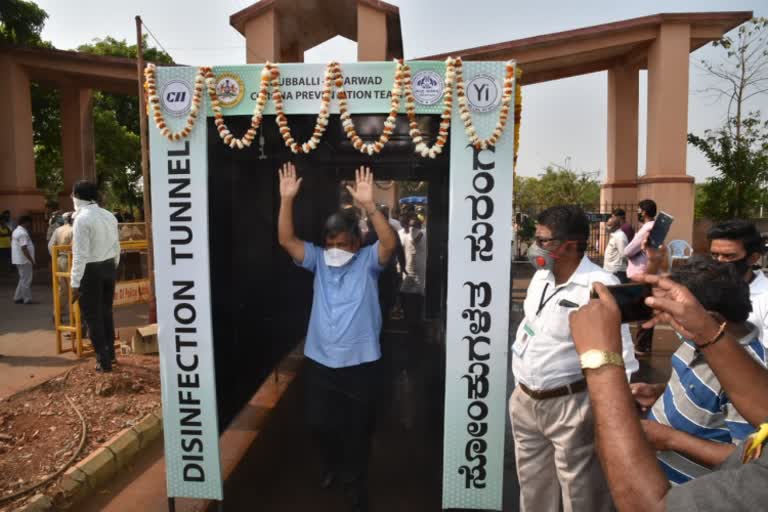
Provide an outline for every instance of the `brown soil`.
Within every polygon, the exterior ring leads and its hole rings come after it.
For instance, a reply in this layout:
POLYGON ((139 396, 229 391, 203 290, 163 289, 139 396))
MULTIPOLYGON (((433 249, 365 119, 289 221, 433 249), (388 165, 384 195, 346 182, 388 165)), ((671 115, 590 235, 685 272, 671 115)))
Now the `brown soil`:
MULTIPOLYGON (((95 373, 93 359, 86 360, 66 373, 30 390, 19 393, 0 402, 0 497, 9 495, 36 482, 40 482, 66 464, 79 447, 82 429, 80 420, 65 397, 69 397, 84 417, 87 427, 85 446, 73 463, 83 459, 118 432, 134 424, 160 406, 160 381, 157 356, 128 355, 119 357, 119 363, 110 374, 95 373)), ((14 502, 0 503, 0 512, 14 510, 35 494, 43 492, 63 505, 64 497, 59 487, 57 478, 14 502)))

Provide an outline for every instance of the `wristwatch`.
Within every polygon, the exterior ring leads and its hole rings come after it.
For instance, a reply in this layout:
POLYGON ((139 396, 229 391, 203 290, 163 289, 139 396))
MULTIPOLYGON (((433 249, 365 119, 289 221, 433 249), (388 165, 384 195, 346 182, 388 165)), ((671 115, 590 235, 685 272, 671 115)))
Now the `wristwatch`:
POLYGON ((580 361, 582 370, 591 369, 597 369, 608 364, 618 366, 624 368, 624 362, 621 354, 593 349, 585 352, 580 356, 580 361))

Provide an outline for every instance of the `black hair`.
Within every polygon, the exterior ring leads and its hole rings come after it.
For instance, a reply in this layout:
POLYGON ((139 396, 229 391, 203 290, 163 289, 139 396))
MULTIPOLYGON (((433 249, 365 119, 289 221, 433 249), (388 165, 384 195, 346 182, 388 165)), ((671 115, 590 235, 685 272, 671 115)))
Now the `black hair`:
POLYGON ((638 203, 638 208, 642 210, 651 218, 655 218, 657 213, 657 206, 654 200, 649 199, 645 199, 638 203))
POLYGON ((733 265, 726 263, 719 262, 709 257, 699 255, 691 258, 684 263, 673 266, 670 279, 686 287, 707 310, 718 313, 724 317, 727 321, 741 323, 746 321, 752 309, 750 298, 749 286, 733 265))
POLYGON ((562 205, 550 207, 540 213, 537 219, 538 223, 548 228, 552 231, 552 237, 557 240, 572 241, 577 241, 579 251, 583 253, 586 249, 587 243, 589 236, 589 223, 586 214, 580 207, 573 205, 562 205))
POLYGON ((78 198, 82 200, 89 201, 96 201, 98 193, 98 188, 97 184, 86 180, 82 180, 75 183, 73 187, 73 194, 78 198))
POLYGON ((625 210, 620 208, 617 208, 612 211, 612 215, 616 217, 625 218, 626 218, 626 214, 625 210))
POLYGON ((362 236, 359 224, 359 218, 355 212, 351 209, 339 211, 333 214, 325 221, 321 235, 323 245, 328 237, 334 237, 344 233, 349 233, 354 240, 362 241, 362 236))
POLYGON ((339 195, 339 203, 342 208, 350 205, 354 205, 354 201, 352 196, 348 189, 341 187, 339 195))
POLYGON ((27 215, 23 215, 19 217, 18 221, 18 225, 28 224, 32 224, 33 221, 31 216, 27 215))
POLYGON ((721 239, 739 241, 743 244, 748 256, 756 253, 763 254, 764 250, 764 242, 754 223, 740 219, 733 219, 716 224, 707 232, 707 239, 710 241, 717 239, 721 239))

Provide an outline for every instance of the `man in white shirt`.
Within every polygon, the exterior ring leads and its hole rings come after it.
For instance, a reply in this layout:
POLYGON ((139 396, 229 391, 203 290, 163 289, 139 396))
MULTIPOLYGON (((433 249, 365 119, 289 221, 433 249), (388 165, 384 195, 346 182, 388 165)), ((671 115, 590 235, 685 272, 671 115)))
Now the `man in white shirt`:
POLYGON ((33 269, 35 261, 35 252, 34 245, 31 239, 30 232, 32 224, 32 218, 29 216, 22 216, 12 234, 11 247, 12 264, 16 266, 19 274, 19 281, 14 296, 14 302, 17 304, 33 304, 32 298, 31 287, 33 276, 33 269))
POLYGON ((415 215, 406 220, 408 229, 402 229, 398 232, 403 249, 404 255, 404 267, 402 271, 403 280, 400 289, 406 321, 410 336, 415 337, 420 335, 423 312, 425 290, 427 251, 427 235, 423 229, 422 222, 415 215))
POLYGON ((73 199, 76 211, 73 229, 73 258, 71 276, 73 301, 79 301, 83 317, 87 323, 98 362, 95 370, 102 372, 110 372, 115 358, 114 343, 114 325, 112 308, 116 276, 116 269, 119 263, 120 249, 117 220, 114 215, 96 204, 98 190, 96 184, 86 181, 81 181, 75 184, 73 191, 73 199))
POLYGON ((761 270, 753 271, 753 267, 758 263, 764 251, 764 243, 760 234, 754 224, 745 220, 736 219, 722 222, 712 227, 707 234, 710 245, 710 254, 716 260, 734 265, 749 285, 752 311, 747 321, 760 330, 760 338, 764 346, 768 347, 768 336, 766 332, 768 328, 768 280, 761 270))
POLYGON ((627 273, 627 260, 624 254, 624 250, 628 242, 627 236, 621 228, 622 224, 621 219, 614 213, 606 224, 609 234, 609 239, 605 250, 603 267, 605 271, 613 274, 623 283, 628 282, 627 273))
MULTIPOLYGON (((618 284, 618 279, 591 262, 585 255, 589 231, 588 221, 583 211, 576 206, 555 206, 539 214, 534 243, 528 250, 528 259, 538 270, 531 280, 524 304, 525 317, 519 327, 513 347, 513 371, 517 384, 508 403, 515 444, 515 456, 520 489, 520 511, 525 512, 585 511, 596 512, 612 509, 611 498, 594 448, 594 425, 586 385, 570 331, 569 314, 589 302, 592 283, 599 282, 610 285, 618 284)), ((628 376, 638 368, 628 327, 624 324, 621 329, 624 361, 628 376)))

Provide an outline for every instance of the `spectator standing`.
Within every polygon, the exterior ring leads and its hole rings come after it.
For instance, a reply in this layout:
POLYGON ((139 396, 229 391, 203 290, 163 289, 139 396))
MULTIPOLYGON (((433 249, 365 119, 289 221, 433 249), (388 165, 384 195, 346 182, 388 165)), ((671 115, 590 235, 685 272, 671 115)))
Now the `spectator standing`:
MULTIPOLYGON (((71 245, 73 236, 73 212, 65 212, 62 216, 64 223, 54 231, 51 238, 48 243, 48 250, 50 255, 53 256, 53 247, 71 245)), ((62 320, 69 317, 64 315, 65 310, 69 315, 70 307, 68 303, 68 280, 63 277, 59 279, 59 297, 62 314, 62 320)), ((58 272, 64 272, 68 271, 69 258, 66 252, 59 253, 56 263, 56 268, 58 272)))
POLYGON ((31 289, 35 259, 35 249, 30 234, 33 219, 29 216, 22 216, 12 234, 12 263, 16 266, 19 276, 19 281, 14 296, 14 302, 17 304, 33 304, 31 289))
POLYGON ((46 234, 46 243, 49 242, 55 230, 59 227, 64 224, 64 222, 61 211, 57 210, 50 215, 48 228, 46 234))
POLYGON ((11 239, 13 230, 10 226, 10 218, 4 213, 0 215, 0 271, 10 271, 14 268, 11 262, 11 239))
POLYGON ((628 242, 628 237, 621 228, 621 218, 616 215, 616 210, 607 223, 607 227, 609 234, 609 239, 605 251, 603 267, 605 271, 613 274, 618 278, 621 283, 628 283, 626 268, 627 270, 627 260, 624 254, 624 250, 628 242))
POLYGON ((634 237, 635 231, 631 224, 626 219, 626 213, 624 209, 620 208, 617 208, 612 211, 612 215, 618 219, 621 229, 625 234, 627 236, 627 240, 631 241, 634 237))
MULTIPOLYGON (((638 204, 638 221, 641 225, 637 232, 630 242, 625 248, 624 255, 628 258, 627 275, 629 279, 646 273, 648 262, 648 256, 644 248, 645 242, 654 224, 655 217, 657 213, 657 205, 653 200, 645 199, 638 204)), ((654 332, 653 328, 646 329, 639 327, 637 331, 636 340, 636 353, 639 355, 649 355, 652 349, 653 336, 654 332)))
MULTIPOLYGON (((574 206, 554 206, 539 214, 534 243, 528 250, 528 259, 537 270, 530 283, 524 303, 524 316, 512 347, 514 376, 517 384, 509 401, 509 410, 516 449, 515 453, 520 490, 520 511, 527 512, 585 511, 596 512, 612 509, 612 502, 595 450, 592 414, 583 376, 569 326, 569 315, 579 307, 588 303, 593 283, 618 284, 618 279, 591 262, 585 255, 589 233, 589 222, 583 210, 574 206)), ((623 325, 620 332, 628 378, 639 366, 634 357, 628 326, 623 325)))
POLYGON ((112 213, 98 206, 97 201, 98 188, 96 184, 88 181, 80 181, 73 186, 73 198, 76 212, 74 217, 73 234, 73 256, 71 278, 73 301, 79 301, 83 317, 88 327, 97 358, 96 372, 110 372, 115 359, 114 338, 113 301, 117 268, 120 257, 120 247, 117 220, 112 213))
POLYGON ((754 266, 760 261, 764 251, 764 246, 762 238, 755 225, 747 220, 734 219, 717 224, 710 229, 707 235, 710 245, 710 254, 714 259, 731 264, 749 285, 750 297, 752 308, 748 321, 759 329, 761 341, 768 348, 768 280, 761 270, 753 270, 754 266))
POLYGON ((408 230, 400 230, 399 235, 404 253, 403 279, 400 289, 405 317, 411 337, 416 338, 420 335, 425 291, 427 252, 427 236, 423 228, 422 221, 416 216, 408 218, 408 230))

